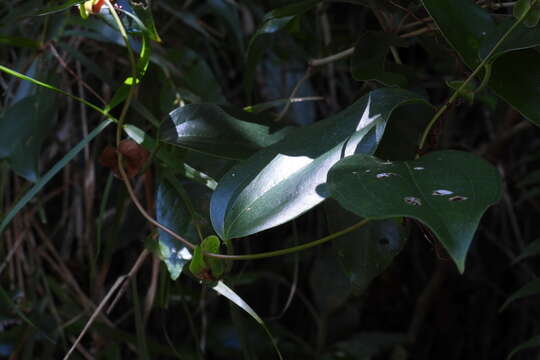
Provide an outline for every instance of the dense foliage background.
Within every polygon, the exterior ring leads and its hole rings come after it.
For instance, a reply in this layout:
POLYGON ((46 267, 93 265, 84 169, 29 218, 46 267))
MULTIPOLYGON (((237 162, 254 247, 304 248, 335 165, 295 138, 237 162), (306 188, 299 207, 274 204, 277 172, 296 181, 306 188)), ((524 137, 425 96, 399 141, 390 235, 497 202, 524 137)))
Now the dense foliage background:
MULTIPOLYGON (((540 292, 538 272, 540 197, 540 26, 540 4, 536 1, 505 2, 493 0, 318 0, 296 1, 174 0, 114 2, 131 44, 127 47, 117 21, 102 1, 13 0, 0 2, 0 192, 0 357, 12 359, 59 359, 76 343, 71 359, 278 359, 273 340, 285 359, 504 359, 519 345, 531 340, 531 347, 517 353, 515 359, 539 359, 540 329, 538 297, 520 298, 540 292), (314 158, 340 133, 361 152, 395 162, 414 159, 444 148, 472 153, 451 163, 446 152, 440 168, 465 177, 478 171, 484 176, 477 193, 495 191, 500 200, 475 203, 479 211, 440 212, 437 216, 454 221, 456 234, 471 228, 475 239, 458 250, 428 221, 433 214, 389 213, 374 215, 383 202, 334 169, 333 186, 315 189, 322 198, 335 187, 346 195, 317 200, 298 210, 283 209, 263 217, 246 217, 244 208, 231 223, 223 213, 236 211, 227 196, 250 196, 292 174, 307 156, 314 158), (306 244, 359 223, 361 217, 382 218, 308 250, 256 260, 221 262, 188 248, 161 228, 158 232, 141 211, 195 244, 216 232, 227 244, 205 243, 205 252, 236 254, 262 253, 306 244), (366 199, 369 209, 346 208, 347 200, 366 199), (385 125, 369 128, 364 121, 378 115, 385 125), (526 290, 500 312, 501 306, 524 285, 526 290), (234 293, 215 285, 222 270, 224 282, 234 293), (261 316, 271 336, 252 316, 261 316), (457 268, 468 253, 463 275, 457 268), (118 169, 118 153, 122 153, 123 169, 118 169), (251 176, 240 185, 234 177, 251 176), (197 253, 198 266, 187 261, 197 253), (350 128, 325 126, 337 122, 350 128)), ((266 207, 285 196, 287 201, 304 194, 314 174, 306 172, 263 200, 266 207)))

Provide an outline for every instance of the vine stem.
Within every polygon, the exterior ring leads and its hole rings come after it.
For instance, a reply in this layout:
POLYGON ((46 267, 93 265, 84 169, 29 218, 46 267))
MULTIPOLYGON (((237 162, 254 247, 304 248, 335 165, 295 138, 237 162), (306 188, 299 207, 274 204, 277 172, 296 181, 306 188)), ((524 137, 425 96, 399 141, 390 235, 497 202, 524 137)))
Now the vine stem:
POLYGON ((424 146, 427 138, 432 128, 448 108, 458 97, 463 90, 481 70, 485 68, 485 73, 483 81, 479 88, 480 90, 487 85, 491 71, 488 64, 491 58, 498 48, 505 42, 508 37, 526 17, 531 9, 528 10, 516 21, 512 25, 501 37, 481 62, 469 76, 461 85, 458 89, 456 89, 452 95, 447 101, 437 112, 430 121, 424 130, 418 147, 421 151, 424 146))
POLYGON ((325 237, 303 244, 279 250, 261 253, 242 255, 226 255, 209 253, 205 253, 205 256, 209 256, 226 260, 252 260, 280 256, 297 252, 311 248, 322 244, 360 228, 369 223, 370 219, 363 219, 363 220, 349 227, 337 232, 331 234, 325 237))
MULTIPOLYGON (((305 250, 325 243, 345 234, 360 228, 369 222, 368 218, 361 221, 347 228, 311 242, 288 248, 262 253, 241 255, 229 255, 203 252, 204 256, 226 260, 252 260, 280 256, 305 250)), ((118 27, 128 50, 133 80, 127 97, 117 122, 116 143, 117 149, 120 144, 123 126, 124 121, 134 96, 135 91, 138 83, 135 58, 131 47, 127 33, 116 11, 113 7, 109 0, 105 0, 118 27)), ((122 159, 122 154, 118 152, 118 167, 121 178, 125 185, 131 199, 139 211, 150 223, 164 231, 193 250, 196 246, 170 229, 156 221, 144 208, 138 200, 123 166, 122 159)), ((305 78, 309 77, 310 73, 309 71, 305 74, 305 78)))

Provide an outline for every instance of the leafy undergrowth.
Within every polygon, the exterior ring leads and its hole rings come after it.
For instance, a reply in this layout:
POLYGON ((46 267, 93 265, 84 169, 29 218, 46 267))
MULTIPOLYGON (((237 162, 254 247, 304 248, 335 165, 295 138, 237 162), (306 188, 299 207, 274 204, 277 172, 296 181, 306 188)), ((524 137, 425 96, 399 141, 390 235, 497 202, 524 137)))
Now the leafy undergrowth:
POLYGON ((540 51, 540 1, 405 0, 201 1, 76 1, 17 0, 0 3, 0 297, 0 358, 19 359, 432 359, 537 359, 540 329, 538 272, 540 197, 540 51))

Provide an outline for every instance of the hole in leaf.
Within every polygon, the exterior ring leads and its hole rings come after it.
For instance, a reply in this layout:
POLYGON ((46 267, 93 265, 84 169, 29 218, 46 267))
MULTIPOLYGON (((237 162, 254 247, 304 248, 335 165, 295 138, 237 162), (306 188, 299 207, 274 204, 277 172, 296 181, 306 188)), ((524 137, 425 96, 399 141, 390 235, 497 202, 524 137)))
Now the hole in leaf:
POLYGON ((377 180, 378 179, 387 178, 393 176, 397 176, 397 174, 388 172, 389 173, 385 172, 384 173, 380 173, 376 175, 377 180))
POLYGON ((406 203, 413 206, 421 206, 422 204, 421 200, 419 198, 415 197, 405 197, 404 199, 405 203, 406 203))
POLYGON ((434 190, 432 193, 432 195, 437 196, 445 196, 453 194, 453 192, 449 190, 441 189, 437 190, 434 190))

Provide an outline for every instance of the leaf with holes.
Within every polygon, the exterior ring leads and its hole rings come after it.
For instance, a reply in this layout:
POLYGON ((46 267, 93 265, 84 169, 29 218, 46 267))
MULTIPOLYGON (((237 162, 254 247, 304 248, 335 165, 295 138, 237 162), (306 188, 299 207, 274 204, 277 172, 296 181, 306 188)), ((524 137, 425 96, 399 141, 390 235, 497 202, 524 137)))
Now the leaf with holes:
POLYGON ((343 111, 330 118, 296 130, 279 142, 261 150, 247 160, 233 167, 221 180, 212 197, 211 204, 211 218, 215 231, 224 239, 242 237, 280 225, 304 213, 324 200, 324 189, 316 189, 326 182, 327 173, 331 166, 345 156, 357 153, 374 153, 383 135, 388 120, 395 108, 408 103, 425 102, 423 98, 414 93, 399 89, 387 88, 376 90, 363 97, 343 111))
POLYGON ((485 161, 469 153, 456 151, 442 151, 431 153, 417 160, 391 163, 382 161, 372 156, 360 154, 345 158, 332 167, 328 176, 328 187, 331 197, 335 198, 343 207, 365 218, 379 219, 405 216, 415 218, 428 226, 441 242, 455 262, 460 272, 464 271, 466 255, 481 217, 487 208, 499 200, 500 194, 500 179, 497 170, 485 161))

